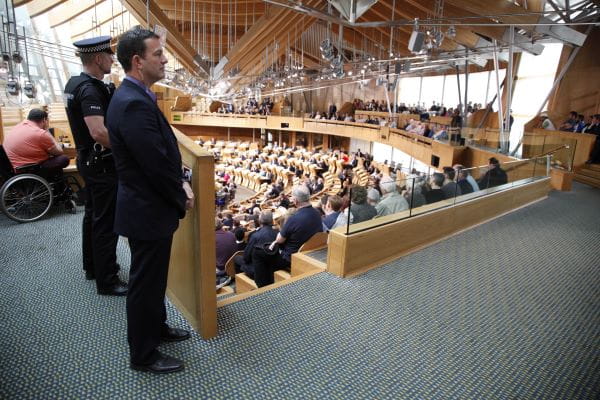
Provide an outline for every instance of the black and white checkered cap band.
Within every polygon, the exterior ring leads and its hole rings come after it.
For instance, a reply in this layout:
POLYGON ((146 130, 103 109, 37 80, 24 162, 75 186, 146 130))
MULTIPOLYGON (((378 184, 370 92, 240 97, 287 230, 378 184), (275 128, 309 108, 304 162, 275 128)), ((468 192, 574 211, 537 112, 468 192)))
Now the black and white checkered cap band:
POLYGON ((111 48, 110 43, 104 43, 93 47, 77 48, 77 51, 81 53, 92 53, 99 52, 112 49, 111 48))

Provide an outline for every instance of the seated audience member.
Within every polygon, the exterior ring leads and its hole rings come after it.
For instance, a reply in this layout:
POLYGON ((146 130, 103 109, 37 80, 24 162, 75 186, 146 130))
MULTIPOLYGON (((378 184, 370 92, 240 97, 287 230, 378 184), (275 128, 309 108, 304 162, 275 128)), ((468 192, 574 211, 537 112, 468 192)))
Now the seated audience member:
MULTIPOLYGON (((369 204, 367 200, 367 196, 368 192, 366 188, 361 186, 353 186, 351 194, 351 201, 350 210, 352 222, 355 223, 366 221, 372 219, 377 215, 377 211, 373 205, 369 204)), ((377 195, 380 194, 376 191, 377 195)))
POLYGON ((414 208, 419 207, 427 203, 422 191, 422 185, 421 178, 415 178, 414 187, 411 182, 409 182, 410 188, 405 192, 404 196, 408 203, 410 208, 414 208))
POLYGON ((559 129, 563 131, 574 131, 578 122, 578 113, 575 111, 571 111, 569 115, 569 118, 560 125, 559 129))
POLYGON ((501 168, 498 160, 494 157, 489 159, 489 168, 483 177, 478 180, 478 186, 483 189, 502 185, 508 183, 506 172, 501 168))
MULTIPOLYGON (((477 191, 479 191, 479 187, 476 180, 473 177, 469 171, 467 169, 466 174, 466 178, 465 178, 472 188, 472 192, 477 191)), ((458 164, 457 164, 453 166, 457 174, 461 171, 459 170, 465 170, 465 166, 458 164)), ((471 192, 467 192, 463 191, 463 193, 469 193, 471 192)))
POLYGON ((236 238, 232 232, 223 230, 223 226, 221 221, 219 218, 215 218, 215 232, 216 254, 216 262, 217 286, 222 286, 227 281, 227 277, 225 277, 225 265, 229 259, 237 250, 236 238))
POLYGON ((442 190, 446 199, 453 198, 462 194, 461 188, 459 186, 454 180, 455 176, 455 170, 451 167, 445 167, 443 168, 445 179, 443 187, 442 185, 442 190))
POLYGON ((324 183, 323 178, 319 177, 320 178, 317 178, 316 182, 313 187, 312 190, 313 193, 318 193, 323 190, 324 186, 324 183))
POLYGON ((435 140, 441 141, 442 140, 448 140, 448 136, 447 131, 445 126, 442 126, 438 131, 433 134, 432 138, 435 140))
POLYGON ((542 129, 549 130, 556 130, 555 126, 554 125, 550 119, 549 119, 547 114, 545 113, 541 113, 540 115, 541 125, 542 129))
POLYGON ((250 278, 254 279, 254 274, 253 255, 256 250, 256 246, 261 246, 272 243, 276 238, 278 231, 273 228, 273 217, 271 211, 262 211, 259 217, 259 228, 252 232, 248 238, 248 242, 243 255, 239 255, 234 258, 237 272, 245 272, 250 278))
POLYGON ((375 207, 379 202, 381 197, 380 193, 377 189, 373 188, 369 188, 367 192, 367 203, 372 206, 375 207))
POLYGON ((575 126, 573 131, 577 133, 579 133, 583 132, 583 130, 587 125, 585 121, 585 117, 583 114, 579 114, 577 123, 575 126))
POLYGON ((340 213, 342 206, 343 202, 341 197, 333 195, 335 196, 329 196, 327 202, 325 206, 325 212, 326 216, 323 219, 324 230, 330 230, 334 225, 340 213))
POLYGON ((444 193, 441 189, 444 183, 444 178, 445 180, 444 174, 435 172, 431 177, 429 183, 431 188, 425 192, 425 198, 428 204, 434 203, 445 199, 444 193))
POLYGON ((316 233, 322 231, 322 221, 319 212, 310 204, 310 196, 308 188, 302 185, 297 185, 292 190, 292 200, 297 210, 292 216, 288 218, 276 238, 267 249, 258 249, 254 254, 255 280, 258 287, 261 287, 273 283, 273 274, 275 270, 281 269, 290 270, 291 264, 291 256, 298 251, 300 247, 316 233))
POLYGON ((457 179, 457 183, 459 187, 462 194, 466 194, 475 192, 474 191, 473 186, 469 183, 468 177, 470 177, 469 171, 465 169, 458 169, 457 171, 458 175, 457 179))
POLYGON ((591 123, 585 127, 582 131, 584 133, 600 135, 600 114, 596 114, 592 116, 591 123))
POLYGON ((236 247, 237 245, 236 251, 241 251, 245 250, 247 244, 246 243, 244 239, 245 239, 245 230, 241 229, 236 229, 233 231, 236 241, 236 247))
POLYGON ((47 113, 40 109, 32 109, 29 113, 27 119, 13 127, 4 139, 3 146, 6 153, 14 169, 29 164, 39 164, 40 168, 40 174, 47 178, 62 174, 62 169, 69 165, 69 159, 64 153, 61 147, 48 131, 49 122, 47 113))
POLYGON ((399 212, 408 209, 408 204, 405 198, 398 193, 396 183, 393 179, 388 176, 384 176, 380 182, 380 188, 382 192, 382 197, 378 204, 375 207, 377 211, 377 216, 381 217, 399 212))
POLYGON ((229 227, 231 231, 233 228, 234 223, 233 216, 231 213, 226 213, 225 216, 224 220, 222 221, 222 225, 226 227, 229 227))

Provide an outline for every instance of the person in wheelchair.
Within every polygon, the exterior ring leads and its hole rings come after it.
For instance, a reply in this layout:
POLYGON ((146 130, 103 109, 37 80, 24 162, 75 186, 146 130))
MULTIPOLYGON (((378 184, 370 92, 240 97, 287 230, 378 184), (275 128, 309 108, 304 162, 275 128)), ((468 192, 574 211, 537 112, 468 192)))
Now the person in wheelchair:
POLYGON ((27 165, 36 164, 39 168, 36 173, 48 180, 59 180, 62 176, 62 171, 69 163, 69 158, 65 155, 61 146, 57 143, 48 130, 49 124, 48 113, 40 109, 32 109, 29 113, 27 119, 15 126, 7 135, 4 140, 3 147, 14 169, 27 165))

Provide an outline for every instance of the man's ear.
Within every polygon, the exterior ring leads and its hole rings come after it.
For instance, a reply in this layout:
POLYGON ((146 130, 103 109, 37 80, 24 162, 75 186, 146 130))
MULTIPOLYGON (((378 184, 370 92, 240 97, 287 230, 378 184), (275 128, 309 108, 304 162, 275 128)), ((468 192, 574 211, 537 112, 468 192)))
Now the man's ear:
POLYGON ((132 58, 132 68, 136 70, 137 70, 141 63, 141 57, 138 55, 134 55, 132 58))

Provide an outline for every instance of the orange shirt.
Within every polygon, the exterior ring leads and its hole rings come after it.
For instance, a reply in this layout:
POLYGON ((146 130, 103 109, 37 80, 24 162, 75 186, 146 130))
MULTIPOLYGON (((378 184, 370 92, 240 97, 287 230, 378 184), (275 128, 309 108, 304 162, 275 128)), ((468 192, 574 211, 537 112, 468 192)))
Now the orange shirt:
POLYGON ((33 122, 26 120, 13 127, 4 140, 3 145, 4 149, 14 168, 27 164, 40 163, 46 160, 50 157, 48 150, 55 146, 55 141, 48 131, 42 129, 33 122))

